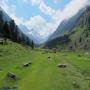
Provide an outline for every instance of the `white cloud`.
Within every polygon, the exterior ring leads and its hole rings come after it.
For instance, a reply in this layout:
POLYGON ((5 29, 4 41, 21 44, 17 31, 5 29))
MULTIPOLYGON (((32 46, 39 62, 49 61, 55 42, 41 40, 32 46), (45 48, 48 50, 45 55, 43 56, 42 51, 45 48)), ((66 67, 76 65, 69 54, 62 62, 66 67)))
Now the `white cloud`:
POLYGON ((36 32, 42 37, 46 37, 50 34, 52 27, 52 25, 51 24, 46 22, 46 20, 42 17, 38 15, 39 16, 35 16, 30 19, 30 20, 25 22, 27 27, 30 29, 32 29, 33 28, 35 32, 36 32))
POLYGON ((59 24, 61 24, 59 23, 66 19, 68 19, 75 15, 75 13, 76 15, 78 11, 85 7, 88 1, 89 0, 71 0, 70 3, 68 3, 64 9, 65 10, 57 10, 54 16, 53 17, 54 22, 58 25, 59 24))
POLYGON ((33 27, 37 29, 38 30, 42 30, 43 25, 45 24, 45 20, 40 16, 33 16, 30 20, 26 21, 27 26, 30 26, 30 28, 34 28, 33 27))
POLYGON ((55 10, 48 6, 43 2, 41 2, 39 8, 41 11, 42 12, 47 15, 53 16, 55 14, 55 10))
MULTIPOLYGON (((68 19, 74 15, 82 8, 86 6, 87 2, 89 2, 89 0, 71 0, 69 4, 67 4, 65 8, 63 9, 65 10, 61 10, 59 9, 60 10, 55 10, 48 6, 48 4, 47 6, 43 0, 32 0, 32 3, 34 5, 38 5, 38 7, 44 14, 49 15, 53 18, 52 19, 50 22, 48 22, 41 16, 40 15, 31 17, 30 19, 26 21, 27 20, 24 20, 21 16, 20 18, 16 16, 16 12, 15 10, 16 6, 12 5, 10 5, 8 4, 8 0, 0 0, 0 6, 13 18, 18 25, 23 24, 27 26, 30 30, 33 29, 32 34, 34 34, 36 35, 33 36, 37 35, 43 39, 44 37, 44 39, 46 38, 54 32, 60 23, 61 22, 65 19, 68 19), (35 34, 34 31, 35 32, 37 33, 35 34)), ((30 2, 31 0, 22 0, 25 2, 30 2)), ((29 32, 30 34, 32 33, 30 32, 29 32)))
POLYGON ((24 24, 24 19, 22 17, 18 17, 14 15, 12 15, 12 19, 14 19, 14 20, 17 25, 24 24))
MULTIPOLYGON (((22 0, 23 2, 27 3, 31 3, 33 5, 38 5, 44 0, 22 0)), ((20 1, 21 1, 21 0, 20 0, 20 1)))
POLYGON ((31 0, 32 5, 38 5, 44 0, 31 0))
MULTIPOLYGON (((41 30, 43 31, 40 31, 40 34, 42 34, 42 36, 47 36, 54 32, 60 23, 61 22, 65 19, 68 19, 75 15, 80 9, 85 7, 87 2, 87 0, 70 0, 72 1, 68 4, 67 5, 64 9, 65 10, 60 10, 60 9, 56 11, 53 12, 56 12, 52 14, 53 18, 52 18, 51 22, 47 22, 44 20, 43 22, 43 19, 41 23, 43 23, 43 25, 38 23, 39 22, 37 22, 40 27, 40 29, 42 25, 43 27, 41 30)), ((40 18, 39 20, 41 21, 40 18)), ((44 11, 46 11, 45 9, 44 11)))
POLYGON ((24 24, 24 19, 21 17, 17 17, 16 14, 16 6, 14 5, 12 5, 8 3, 10 1, 6 0, 0 0, 0 5, 7 14, 13 19, 14 19, 17 24, 17 25, 24 24))
POLYGON ((88 0, 72 0, 65 8, 63 12, 65 16, 65 14, 67 14, 66 18, 72 17, 74 15, 82 8, 84 8, 86 5, 88 0))
MULTIPOLYGON (((32 5, 38 5, 39 8, 41 12, 47 15, 51 15, 50 16, 54 15, 55 11, 54 9, 47 5, 46 4, 44 1, 45 0, 31 0, 32 5)), ((29 0, 24 0, 27 1, 28 1, 29 4, 29 0)))
POLYGON ((54 3, 57 4, 61 1, 63 0, 54 0, 54 3))
POLYGON ((16 6, 14 5, 10 5, 8 2, 8 0, 0 0, 0 6, 3 8, 5 12, 11 16, 15 14, 15 10, 16 6))
MULTIPOLYGON (((68 19, 75 15, 78 11, 86 6, 88 0, 71 0, 69 4, 67 4, 67 6, 63 9, 65 10, 60 10, 60 9, 56 11, 53 12, 55 13, 51 13, 49 12, 53 10, 46 9, 47 7, 46 5, 45 9, 41 10, 45 13, 53 16, 52 20, 50 21, 52 22, 46 22, 46 21, 41 19, 37 17, 39 22, 35 22, 35 26, 39 26, 37 30, 39 30, 39 27, 40 29, 39 33, 40 31, 40 35, 43 35, 41 36, 46 37, 55 31, 58 26, 63 20, 68 19)), ((38 20, 32 20, 32 22, 36 21, 38 20)), ((43 3, 42 8, 44 5, 43 3)))

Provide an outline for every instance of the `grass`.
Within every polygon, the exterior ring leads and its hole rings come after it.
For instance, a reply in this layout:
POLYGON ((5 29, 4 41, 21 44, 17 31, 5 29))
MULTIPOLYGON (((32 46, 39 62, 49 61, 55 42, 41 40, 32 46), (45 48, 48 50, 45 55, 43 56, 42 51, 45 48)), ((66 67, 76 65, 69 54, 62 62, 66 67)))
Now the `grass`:
POLYGON ((66 52, 48 53, 44 53, 43 54, 44 50, 37 49, 33 50, 23 47, 21 45, 14 43, 6 45, 3 45, 5 46, 0 45, 0 89, 4 87, 11 87, 9 88, 17 87, 18 89, 19 90, 90 90, 90 53, 86 51, 72 52, 66 52), (17 80, 11 80, 7 78, 7 74, 8 72, 12 72, 16 74, 19 79, 17 80), (23 68, 21 64, 29 62, 32 61, 32 65, 26 68, 23 68), (61 63, 61 64, 65 64, 68 66, 65 68, 58 68, 57 65, 61 63), (50 56, 51 58, 49 59, 48 57, 50 56))

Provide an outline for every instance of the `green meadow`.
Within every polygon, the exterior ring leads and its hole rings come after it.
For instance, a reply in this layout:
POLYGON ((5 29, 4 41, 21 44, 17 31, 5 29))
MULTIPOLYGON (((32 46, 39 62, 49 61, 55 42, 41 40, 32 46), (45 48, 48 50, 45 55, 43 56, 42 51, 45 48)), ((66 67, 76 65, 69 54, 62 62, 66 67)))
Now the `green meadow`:
POLYGON ((5 90, 3 89, 5 88, 9 88, 11 89, 4 89, 6 90, 90 90, 90 52, 88 51, 79 51, 73 52, 63 51, 55 53, 51 52, 45 52, 45 50, 39 49, 35 49, 33 50, 27 47, 21 46, 20 44, 12 43, 13 44, 4 45, 0 45, 0 90, 5 90), (15 74, 17 78, 18 79, 11 79, 7 77, 7 73, 10 72, 11 72, 15 74), (32 62, 32 64, 31 65, 27 67, 23 67, 23 64, 28 62, 32 62), (67 66, 64 68, 60 68, 56 66, 59 64, 64 64, 67 66), (49 57, 51 58, 48 58, 49 57))

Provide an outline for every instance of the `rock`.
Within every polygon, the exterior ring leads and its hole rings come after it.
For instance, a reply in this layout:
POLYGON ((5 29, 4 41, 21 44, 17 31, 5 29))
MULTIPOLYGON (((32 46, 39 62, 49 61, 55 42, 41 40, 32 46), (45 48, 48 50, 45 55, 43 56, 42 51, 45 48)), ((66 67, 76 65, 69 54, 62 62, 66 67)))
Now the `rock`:
POLYGON ((27 62, 29 63, 24 63, 23 65, 24 67, 28 67, 33 63, 31 62, 27 62))
POLYGON ((28 63, 24 63, 23 65, 24 67, 28 67, 30 65, 28 63))
POLYGON ((7 77, 11 79, 16 79, 16 75, 14 73, 10 72, 8 72, 7 77))
POLYGON ((62 68, 66 68, 68 66, 65 64, 60 64, 58 65, 57 66, 57 67, 62 68))

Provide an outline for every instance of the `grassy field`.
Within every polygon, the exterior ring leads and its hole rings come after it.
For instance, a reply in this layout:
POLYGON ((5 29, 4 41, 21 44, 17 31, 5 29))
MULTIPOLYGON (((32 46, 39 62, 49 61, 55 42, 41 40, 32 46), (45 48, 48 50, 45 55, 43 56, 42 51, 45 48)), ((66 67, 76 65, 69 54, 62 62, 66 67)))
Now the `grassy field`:
MULTIPOLYGON (((90 52, 85 51, 79 52, 66 52, 48 53, 43 53, 45 52, 44 50, 40 50, 38 49, 32 50, 28 48, 25 48, 18 44, 14 43, 6 45, 3 45, 5 46, 0 45, 0 90, 4 90, 1 88, 5 87, 3 88, 7 87, 12 88, 16 87, 18 89, 9 89, 10 90, 90 90, 90 52), (15 73, 18 78, 17 80, 12 80, 7 77, 7 73, 9 72, 11 72, 15 73), (25 63, 32 61, 32 65, 26 68, 22 66, 25 63), (57 65, 59 64, 65 64, 68 66, 65 68, 58 68, 57 65), (48 58, 49 57, 51 58, 48 58)), ((7 89, 5 89, 5 90, 9 90, 7 89)))

